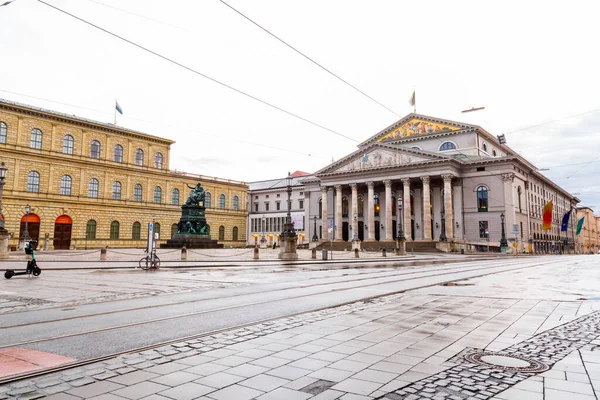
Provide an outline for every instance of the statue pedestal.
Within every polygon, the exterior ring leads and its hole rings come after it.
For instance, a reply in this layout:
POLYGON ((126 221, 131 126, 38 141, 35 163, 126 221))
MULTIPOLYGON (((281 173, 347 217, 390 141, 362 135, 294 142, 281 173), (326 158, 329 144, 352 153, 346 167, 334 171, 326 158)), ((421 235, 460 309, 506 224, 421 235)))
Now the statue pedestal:
POLYGON ((178 225, 178 231, 174 236, 165 243, 161 244, 160 248, 180 248, 185 247, 189 249, 198 248, 223 248, 223 244, 219 244, 217 240, 212 240, 210 236, 209 227, 206 222, 205 213, 205 207, 202 205, 190 205, 186 204, 182 206, 182 216, 178 225))
POLYGON ((284 223, 284 230, 280 236, 280 243, 281 249, 278 258, 282 260, 298 260, 298 255, 296 251, 297 241, 298 237, 295 232, 293 224, 289 223, 284 223))
POLYGON ((352 251, 355 251, 353 250, 358 249, 360 252, 361 246, 361 241, 359 240, 353 240, 352 243, 352 251))

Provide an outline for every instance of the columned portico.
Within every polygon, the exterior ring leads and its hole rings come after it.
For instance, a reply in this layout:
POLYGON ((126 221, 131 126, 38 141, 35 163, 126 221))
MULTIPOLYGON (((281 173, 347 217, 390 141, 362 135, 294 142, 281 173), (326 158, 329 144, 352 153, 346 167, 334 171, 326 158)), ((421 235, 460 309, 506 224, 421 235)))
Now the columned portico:
POLYGON ((445 222, 446 236, 448 241, 453 240, 454 236, 453 221, 453 214, 452 191, 452 181, 453 175, 442 175, 444 186, 444 204, 445 222))
POLYGON ((326 186, 321 186, 321 192, 322 214, 322 224, 321 231, 322 237, 321 235, 322 240, 327 241, 328 239, 328 209, 327 205, 328 189, 326 186))
POLYGON ((384 180, 385 190, 385 241, 393 241, 392 226, 392 189, 391 191, 392 184, 392 180, 384 180))
POLYGON ((410 180, 411 179, 407 178, 402 179, 403 187, 403 202, 404 224, 404 234, 406 237, 406 241, 411 240, 412 235, 411 224, 411 212, 410 189, 410 180))
POLYGON ((430 177, 428 176, 421 177, 423 185, 422 198, 423 196, 423 240, 432 240, 431 223, 431 213, 430 184, 430 177))
POLYGON ((335 235, 334 240, 337 241, 342 241, 342 235, 343 231, 342 226, 342 185, 336 185, 335 188, 336 191, 335 196, 336 196, 335 201, 335 212, 334 231, 335 235))
POLYGON ((368 196, 367 200, 368 202, 368 211, 367 216, 368 226, 368 230, 367 241, 374 241, 375 239, 374 230, 375 232, 374 209, 374 182, 370 181, 367 182, 368 192, 368 196))
POLYGON ((351 190, 351 194, 352 214, 352 236, 351 240, 358 239, 358 218, 354 218, 354 215, 358 216, 358 204, 357 183, 350 183, 351 190))

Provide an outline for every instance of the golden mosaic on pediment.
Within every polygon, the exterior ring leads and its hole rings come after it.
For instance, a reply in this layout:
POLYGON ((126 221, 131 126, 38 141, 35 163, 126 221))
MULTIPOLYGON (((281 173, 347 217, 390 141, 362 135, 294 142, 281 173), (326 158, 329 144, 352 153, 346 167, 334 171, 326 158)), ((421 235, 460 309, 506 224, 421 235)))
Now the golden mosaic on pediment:
POLYGON ((393 130, 379 139, 378 142, 385 142, 402 139, 413 135, 432 134, 459 130, 460 128, 454 126, 432 122, 420 119, 412 119, 401 126, 393 130))

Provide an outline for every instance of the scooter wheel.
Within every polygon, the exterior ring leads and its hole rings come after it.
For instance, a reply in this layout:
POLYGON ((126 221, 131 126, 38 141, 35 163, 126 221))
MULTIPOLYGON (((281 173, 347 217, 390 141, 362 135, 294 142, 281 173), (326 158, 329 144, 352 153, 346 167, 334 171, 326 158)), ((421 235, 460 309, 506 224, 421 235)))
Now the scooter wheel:
POLYGON ((39 276, 41 274, 41 270, 38 266, 34 267, 33 272, 32 272, 34 276, 39 276))
POLYGON ((4 276, 7 279, 13 278, 11 277, 14 276, 14 271, 12 270, 6 270, 4 276))

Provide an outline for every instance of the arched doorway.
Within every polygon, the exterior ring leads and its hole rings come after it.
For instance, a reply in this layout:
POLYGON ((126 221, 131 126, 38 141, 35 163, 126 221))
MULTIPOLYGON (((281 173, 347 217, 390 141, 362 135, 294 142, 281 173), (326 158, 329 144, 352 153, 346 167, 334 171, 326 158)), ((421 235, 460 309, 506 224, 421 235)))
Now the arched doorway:
POLYGON ((38 249, 37 248, 39 238, 40 222, 40 218, 35 214, 30 214, 26 217, 25 215, 21 218, 19 238, 23 238, 23 233, 25 232, 26 220, 27 219, 28 232, 29 240, 36 240, 34 248, 38 249))
POLYGON ((63 215, 58 217, 55 221, 54 233, 53 240, 53 246, 55 250, 68 250, 70 247, 72 227, 72 220, 68 215, 63 215))

